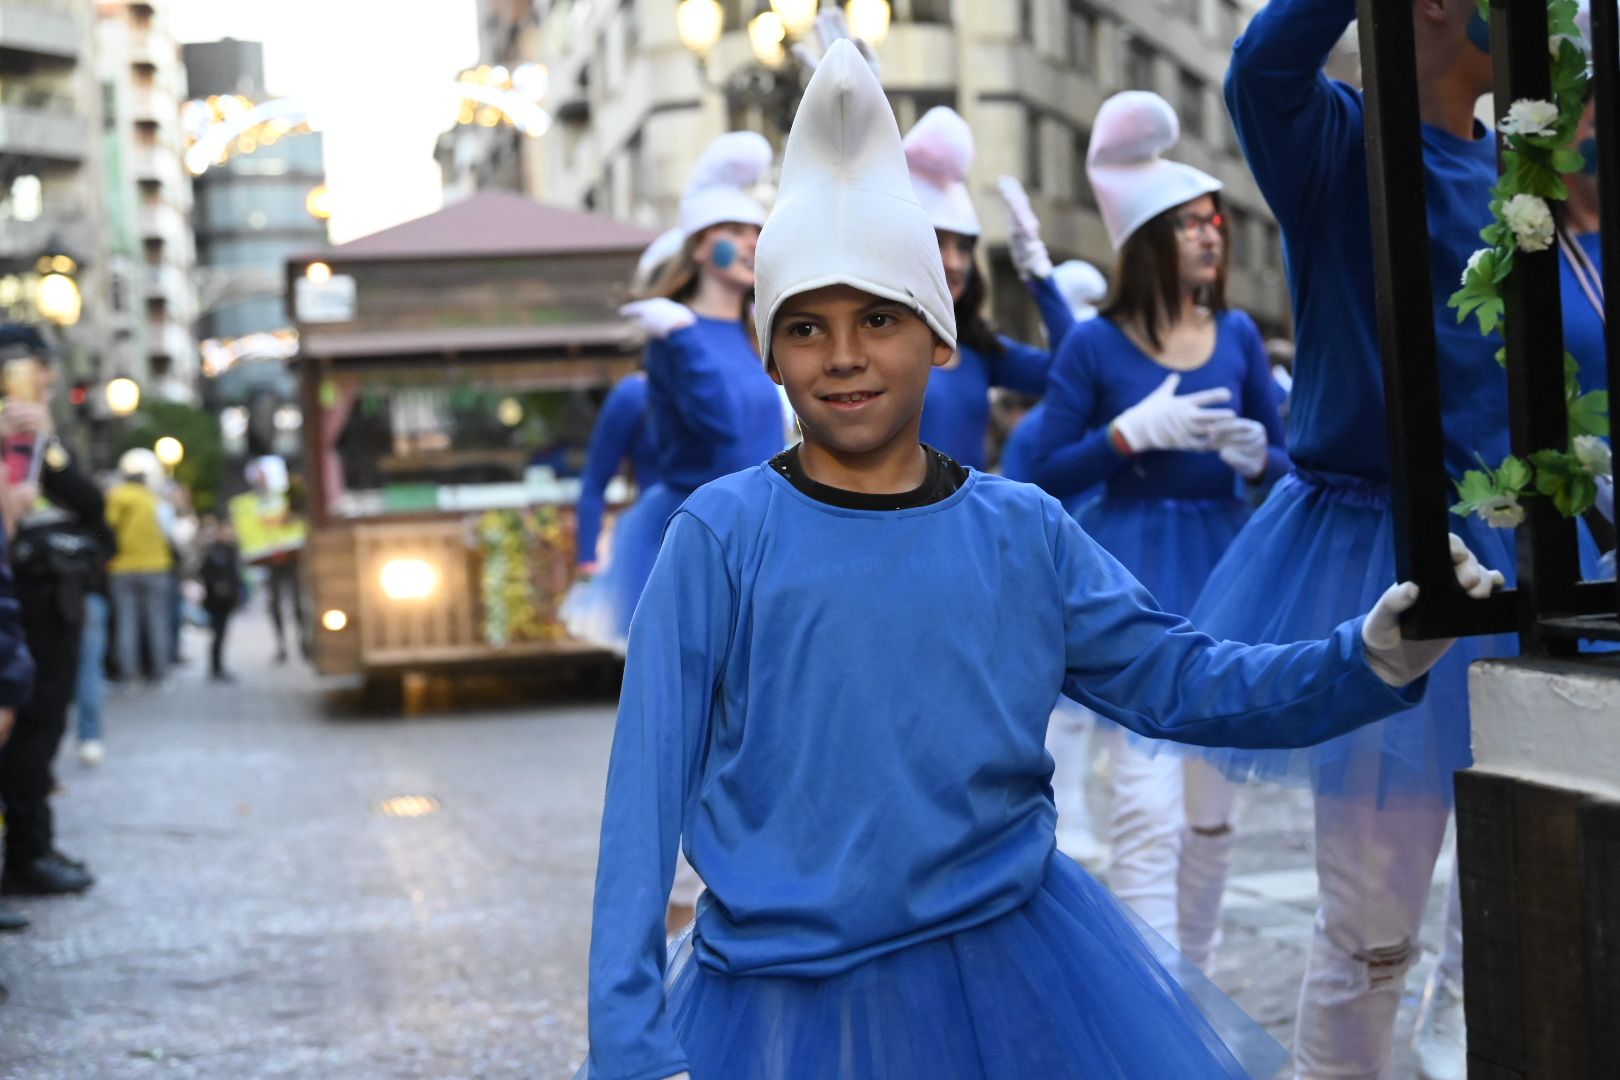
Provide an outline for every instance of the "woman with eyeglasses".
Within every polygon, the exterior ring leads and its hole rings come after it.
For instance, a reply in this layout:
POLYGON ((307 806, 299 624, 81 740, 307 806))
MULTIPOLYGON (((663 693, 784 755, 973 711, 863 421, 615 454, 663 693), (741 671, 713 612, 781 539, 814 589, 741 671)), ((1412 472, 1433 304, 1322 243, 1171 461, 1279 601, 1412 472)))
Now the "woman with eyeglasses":
MULTIPOLYGON (((1097 317, 1069 332, 1054 360, 1034 455, 1033 480, 1060 500, 1102 483, 1106 494, 1080 517, 1084 528, 1146 586, 1165 611, 1189 612, 1214 567, 1249 513, 1241 486, 1265 482, 1287 470, 1283 431, 1261 334, 1249 316, 1226 307, 1227 232, 1218 179, 1162 156, 1179 138, 1179 120, 1164 99, 1147 92, 1125 92, 1106 102, 1097 116, 1087 171, 1118 258, 1111 292, 1097 317)), ((1207 969, 1217 934, 1212 905, 1197 898, 1224 885, 1231 847, 1231 785, 1207 764, 1150 754, 1114 729, 1110 883, 1117 895, 1192 962, 1207 969)))

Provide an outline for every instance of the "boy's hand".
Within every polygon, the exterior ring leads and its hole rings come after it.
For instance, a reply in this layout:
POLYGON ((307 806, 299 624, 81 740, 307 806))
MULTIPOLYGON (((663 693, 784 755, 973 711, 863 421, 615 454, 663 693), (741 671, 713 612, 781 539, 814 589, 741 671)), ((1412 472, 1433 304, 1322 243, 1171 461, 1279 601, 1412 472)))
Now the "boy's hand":
MULTIPOLYGON (((1430 671, 1450 648, 1455 639, 1408 641, 1401 635, 1399 617, 1416 604, 1419 592, 1417 584, 1406 582, 1393 586, 1385 592, 1363 623, 1362 633, 1368 664, 1381 679, 1391 686, 1403 687, 1430 671)), ((1456 579, 1472 599, 1484 599, 1506 582, 1501 572, 1484 567, 1459 537, 1452 533, 1449 540, 1456 579)))

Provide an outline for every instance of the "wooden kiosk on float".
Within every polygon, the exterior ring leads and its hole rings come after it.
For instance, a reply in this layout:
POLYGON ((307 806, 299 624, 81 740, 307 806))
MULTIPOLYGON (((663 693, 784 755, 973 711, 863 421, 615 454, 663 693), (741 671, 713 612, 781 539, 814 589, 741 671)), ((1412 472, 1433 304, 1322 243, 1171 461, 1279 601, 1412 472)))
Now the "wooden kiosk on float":
MULTIPOLYGON (((285 268, 300 341, 297 363, 304 416, 304 481, 310 530, 303 568, 312 603, 314 664, 319 672, 387 680, 407 674, 602 655, 567 635, 556 610, 572 575, 579 472, 597 407, 608 388, 637 365, 639 342, 616 312, 639 255, 655 234, 602 217, 544 206, 521 196, 492 191, 353 242, 292 257, 285 268)), ((629 494, 609 489, 610 503, 629 494)))

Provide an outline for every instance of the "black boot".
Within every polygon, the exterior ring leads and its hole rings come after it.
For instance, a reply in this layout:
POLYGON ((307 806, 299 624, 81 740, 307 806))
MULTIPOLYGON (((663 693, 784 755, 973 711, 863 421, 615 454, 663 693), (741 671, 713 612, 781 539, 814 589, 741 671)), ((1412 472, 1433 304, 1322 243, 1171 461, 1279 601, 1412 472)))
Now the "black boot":
POLYGON ((9 859, 0 878, 0 894, 41 896, 80 893, 94 885, 94 878, 84 869, 62 861, 52 855, 48 854, 19 865, 9 859))
POLYGON ((0 932, 16 932, 27 928, 30 924, 29 918, 12 909, 0 907, 0 932))

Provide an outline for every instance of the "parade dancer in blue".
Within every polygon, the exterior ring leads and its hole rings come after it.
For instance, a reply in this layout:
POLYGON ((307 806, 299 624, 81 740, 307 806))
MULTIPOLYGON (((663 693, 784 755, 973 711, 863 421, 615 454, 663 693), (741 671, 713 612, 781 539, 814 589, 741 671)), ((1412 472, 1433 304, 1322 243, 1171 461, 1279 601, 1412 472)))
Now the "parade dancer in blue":
MULTIPOLYGON (((962 117, 947 107, 935 107, 923 115, 905 137, 905 151, 914 191, 934 225, 959 328, 957 357, 935 374, 929 386, 922 431, 924 441, 969 467, 986 468, 991 387, 999 387, 1038 396, 1044 393, 1052 352, 997 335, 985 318, 986 284, 974 258, 982 228, 965 181, 975 154, 972 134, 962 117)), ((1067 310, 1049 273, 1031 284, 1044 318, 1067 310)), ((1058 337, 1049 338, 1055 349, 1058 337)))
MULTIPOLYGON (((589 1076, 598 1080, 799 1080, 1212 1077, 1258 1075, 1279 1060, 1238 1059, 1187 993, 1172 980, 1109 893, 1055 850, 1044 725, 1060 690, 1140 733, 1203 744, 1302 745, 1418 701, 1424 673, 1448 646, 1401 639, 1398 615, 1415 601, 1415 585, 1392 585, 1364 619, 1350 619, 1322 640, 1283 647, 1217 642, 1165 611, 1049 497, 1030 487, 967 469, 918 441, 928 377, 955 352, 954 312, 929 220, 908 190, 898 130, 880 87, 852 44, 837 43, 812 76, 790 134, 778 201, 759 241, 757 326, 773 375, 785 385, 805 432, 800 448, 699 489, 674 516, 634 621, 608 779, 591 943, 589 1076), (661 920, 679 838, 710 887, 693 928, 668 958, 661 920)), ((1457 543, 1458 582, 1480 597, 1497 581, 1457 543)))
MULTIPOLYGON (((1238 496, 1239 480, 1256 484, 1283 474, 1288 466, 1270 368, 1257 327, 1246 314, 1227 308, 1225 293, 1228 248, 1218 179, 1165 156, 1179 137, 1179 121, 1168 103, 1153 93, 1131 91, 1107 100, 1097 115, 1088 155, 1089 178, 1118 258, 1114 288, 1099 317, 1068 334, 1055 360, 1034 453, 1033 480, 1061 500, 1105 483, 1107 493, 1079 518, 1088 533, 1142 582, 1166 611, 1189 612, 1217 562, 1248 516, 1249 504, 1238 496)), ((1230 784, 1206 764, 1152 755, 1113 729, 1110 887, 1154 929, 1207 971, 1215 943, 1216 920, 1195 917, 1210 905, 1192 905, 1193 919, 1181 919, 1179 897, 1223 886, 1232 843, 1230 784)))
MULTIPOLYGON (((1324 61, 1356 16, 1355 0, 1270 0, 1236 43, 1225 94, 1242 149, 1282 231, 1298 337, 1289 422, 1289 450, 1295 466, 1231 545, 1192 612, 1193 622, 1219 637, 1256 643, 1313 639, 1375 597, 1394 569, 1394 547, 1361 92, 1322 74, 1324 61)), ((1299 1077, 1385 1077, 1391 1068, 1393 1028, 1407 972, 1418 956, 1422 916, 1452 799, 1452 775, 1470 759, 1466 665, 1481 655, 1513 651, 1510 638, 1466 640, 1434 673, 1427 701, 1412 712, 1302 752, 1233 751, 1212 756, 1231 776, 1304 781, 1313 788, 1320 905, 1300 1002, 1294 1064, 1299 1077)), ((1496 143, 1473 117, 1474 103, 1493 85, 1488 36, 1471 0, 1416 0, 1413 4, 1446 469, 1455 478, 1482 457, 1498 461, 1508 452, 1506 376, 1493 358, 1501 343, 1457 322, 1446 302, 1489 219, 1490 191, 1496 180, 1496 143)), ((1452 526, 1485 561, 1512 570, 1512 534, 1455 517, 1452 526)))
MULTIPOLYGON (((651 492, 660 483, 659 464, 647 415, 648 390, 645 372, 634 372, 615 385, 601 405, 591 437, 576 510, 576 555, 580 577, 566 596, 560 614, 573 636, 605 646, 622 654, 631 616, 654 560, 669 511, 667 492, 651 492), (609 484, 619 475, 627 461, 642 500, 618 516, 612 534, 612 550, 605 556, 598 550, 609 484)), ((684 238, 678 227, 661 235, 641 256, 632 283, 632 294, 643 294, 679 252, 684 238)))

